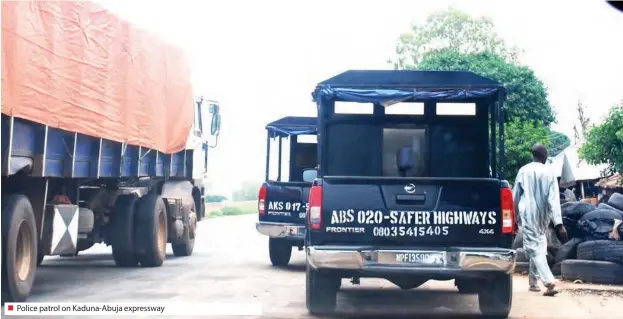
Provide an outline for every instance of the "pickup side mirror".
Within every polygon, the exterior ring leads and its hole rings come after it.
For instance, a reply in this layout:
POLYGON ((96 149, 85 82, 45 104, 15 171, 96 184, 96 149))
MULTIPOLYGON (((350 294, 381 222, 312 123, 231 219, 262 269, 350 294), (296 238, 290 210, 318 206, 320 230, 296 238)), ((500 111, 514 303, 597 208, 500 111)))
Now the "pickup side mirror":
POLYGON ((307 169, 303 171, 303 181, 308 182, 312 182, 317 178, 318 172, 316 169, 307 169))
POLYGON ((413 152, 412 148, 408 146, 403 146, 397 153, 396 158, 398 171, 401 173, 401 176, 405 177, 407 172, 413 168, 413 152))

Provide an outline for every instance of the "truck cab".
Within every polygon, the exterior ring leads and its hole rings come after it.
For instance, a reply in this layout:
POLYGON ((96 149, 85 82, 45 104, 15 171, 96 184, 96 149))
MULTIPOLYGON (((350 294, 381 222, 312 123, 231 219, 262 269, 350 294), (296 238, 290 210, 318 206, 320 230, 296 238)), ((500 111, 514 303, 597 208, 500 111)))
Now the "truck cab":
POLYGON ((269 237, 269 255, 272 265, 278 267, 286 267, 290 260, 293 246, 302 250, 305 231, 305 225, 307 205, 311 183, 315 178, 317 162, 316 126, 317 122, 316 117, 296 117, 290 116, 271 122, 266 126, 267 134, 267 148, 265 181, 260 188, 258 199, 258 221, 256 227, 258 232, 269 237), (277 142, 277 157, 271 157, 271 141, 277 142), (271 163, 276 165, 275 169, 276 175, 271 173, 271 163), (288 149, 284 157, 284 144, 288 149), (283 162, 287 163, 285 171, 283 162))
POLYGON ((187 142, 186 149, 192 152, 192 175, 190 176, 197 190, 193 192, 194 201, 200 207, 196 207, 197 211, 197 220, 200 221, 205 217, 205 196, 207 196, 204 183, 208 176, 208 149, 217 147, 221 123, 220 105, 218 101, 205 99, 203 96, 197 96, 195 100, 194 108, 195 114, 193 125, 187 142))
POLYGON ((503 174, 504 153, 503 122, 505 90, 502 84, 469 72, 447 71, 347 71, 318 84, 312 95, 318 107, 318 137, 319 169, 310 191, 305 248, 307 257, 306 276, 307 308, 313 315, 334 312, 342 278, 351 278, 355 285, 363 278, 383 278, 403 289, 414 289, 429 280, 453 280, 461 293, 478 293, 481 312, 485 315, 508 317, 512 301, 512 274, 515 263, 515 251, 511 248, 515 226, 512 194, 503 174))

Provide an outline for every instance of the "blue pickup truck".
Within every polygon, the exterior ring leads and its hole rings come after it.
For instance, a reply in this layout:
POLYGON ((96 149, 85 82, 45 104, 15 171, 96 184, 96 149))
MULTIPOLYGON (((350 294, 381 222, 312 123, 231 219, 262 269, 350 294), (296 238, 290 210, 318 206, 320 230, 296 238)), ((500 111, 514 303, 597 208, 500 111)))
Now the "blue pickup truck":
POLYGON ((478 294, 480 310, 484 315, 506 318, 510 312, 512 301, 512 274, 515 264, 515 252, 511 247, 515 231, 514 206, 511 189, 503 174, 504 152, 504 102, 506 91, 502 84, 470 72, 454 71, 347 71, 318 84, 312 95, 318 107, 318 137, 319 169, 310 191, 305 246, 307 260, 306 281, 306 305, 311 314, 333 313, 342 278, 350 278, 355 285, 362 278, 383 278, 404 289, 412 289, 430 280, 453 280, 460 292, 478 294))
POLYGON ((256 227, 258 232, 269 237, 269 255, 272 264, 277 267, 286 267, 290 260, 293 246, 302 251, 305 226, 307 204, 311 182, 315 177, 315 168, 317 164, 317 146, 316 142, 317 122, 316 117, 286 117, 267 124, 267 148, 265 181, 260 188, 258 199, 258 221, 256 227), (277 142, 278 151, 276 158, 271 162, 271 141, 277 142), (288 148, 287 154, 284 159, 284 146, 288 148), (283 169, 283 162, 287 163, 287 171, 283 169), (277 164, 272 171, 271 163, 277 164), (276 175, 270 172, 276 170, 276 175), (313 175, 308 174, 313 171, 313 175))

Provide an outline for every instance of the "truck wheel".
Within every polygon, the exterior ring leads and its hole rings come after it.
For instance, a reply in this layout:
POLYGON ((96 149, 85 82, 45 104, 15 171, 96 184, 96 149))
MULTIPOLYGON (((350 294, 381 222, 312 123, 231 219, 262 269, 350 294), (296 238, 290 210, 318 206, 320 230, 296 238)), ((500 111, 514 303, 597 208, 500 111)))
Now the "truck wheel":
POLYGON ((113 254, 113 258, 117 266, 124 267, 135 267, 139 264, 134 251, 134 240, 135 214, 138 198, 137 194, 124 194, 118 196, 114 205, 114 214, 111 220, 111 231, 110 238, 113 254))
POLYGON ((482 289, 479 293, 479 307, 481 312, 484 316, 498 318, 507 318, 510 312, 512 304, 512 294, 513 286, 512 281, 513 279, 511 275, 503 274, 487 283, 483 283, 482 289))
POLYGON ((167 233, 167 215, 165 203, 159 195, 152 193, 142 198, 138 205, 136 220, 137 224, 136 233, 136 245, 137 257, 142 267, 158 267, 162 265, 166 255, 167 233))
POLYGON ((461 294, 477 294, 479 291, 479 283, 475 281, 471 280, 459 279, 455 279, 455 285, 461 294))
POLYGON ((269 238, 269 254, 272 265, 276 267, 286 267, 290 260, 292 252, 292 247, 286 240, 278 238, 269 238))
POLYGON ((20 195, 6 195, 2 197, 2 210, 1 214, 2 224, 2 269, 1 273, 2 293, 2 302, 22 302, 26 300, 32 288, 35 276, 38 255, 37 250, 37 235, 35 219, 31 204, 26 196, 20 195))
POLYGON ((335 311, 338 286, 335 282, 338 278, 333 278, 317 271, 311 268, 309 264, 307 264, 306 271, 306 305, 310 314, 315 315, 331 314, 335 311))
POLYGON ((189 226, 184 228, 184 231, 181 242, 173 243, 172 245, 174 256, 183 257, 192 255, 194 248, 195 239, 197 226, 197 216, 195 206, 193 203, 189 216, 189 226))

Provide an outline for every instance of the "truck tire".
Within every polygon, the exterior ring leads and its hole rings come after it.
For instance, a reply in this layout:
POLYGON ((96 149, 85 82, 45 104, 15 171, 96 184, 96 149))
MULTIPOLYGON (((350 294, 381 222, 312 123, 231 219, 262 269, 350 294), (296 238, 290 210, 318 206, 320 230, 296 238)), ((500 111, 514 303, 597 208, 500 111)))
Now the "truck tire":
POLYGON ((565 260, 570 259, 575 259, 577 255, 577 248, 580 243, 582 243, 582 239, 578 238, 571 238, 568 242, 562 245, 559 249, 555 257, 555 263, 560 263, 565 260))
POLYGON ((37 265, 38 255, 37 249, 38 249, 36 225, 35 218, 31 204, 26 196, 20 195, 4 195, 2 198, 2 210, 1 214, 2 224, 2 262, 1 276, 2 290, 1 299, 2 303, 7 302, 24 302, 30 293, 34 282, 37 265))
POLYGON ((175 256, 179 257, 183 257, 192 255, 194 248, 196 234, 197 224, 197 218, 195 205, 193 203, 189 216, 189 226, 184 228, 183 238, 181 242, 177 242, 172 244, 173 252, 175 256))
POLYGON ((114 214, 111 219, 111 228, 110 240, 112 248, 113 256, 116 265, 120 267, 135 267, 139 264, 135 254, 134 248, 135 224, 135 214, 137 206, 138 198, 137 194, 124 194, 117 197, 114 204, 114 214))
POLYGON ((337 279, 321 273, 311 268, 310 264, 306 264, 306 305, 309 313, 313 315, 325 315, 335 312, 337 297, 338 286, 332 279, 338 280, 337 279))
POLYGON ((616 209, 620 211, 623 211, 623 195, 619 193, 613 193, 608 200, 608 204, 616 209))
POLYGON ((517 273, 525 273, 529 272, 529 262, 527 261, 525 262, 516 262, 515 264, 515 268, 514 272, 517 273))
POLYGON ((476 281, 472 280, 459 279, 455 279, 455 285, 461 294, 475 294, 479 292, 480 283, 476 281))
POLYGON ((555 276, 561 276, 562 272, 562 263, 555 263, 551 268, 552 274, 555 276))
POLYGON ((501 274, 494 279, 486 284, 479 292, 479 307, 482 314, 488 317, 503 318, 507 318, 511 310, 512 304, 513 279, 511 275, 501 274))
POLYGON ((615 263, 603 261, 575 260, 565 260, 561 265, 562 278, 565 280, 580 280, 586 283, 605 284, 623 284, 623 265, 615 263))
POLYGON ((272 265, 276 267, 285 267, 288 265, 291 258, 292 251, 292 247, 285 239, 275 238, 269 238, 269 255, 272 265))
POLYGON ((516 262, 527 262, 529 261, 527 257, 524 249, 523 248, 520 248, 516 249, 516 262))
POLYGON ((166 255, 167 233, 167 215, 165 203, 161 197, 154 192, 143 197, 139 202, 137 206, 136 219, 136 232, 135 243, 136 255, 139 263, 144 267, 158 267, 162 265, 166 255))
POLYGON ((589 241, 582 243, 577 246, 577 259, 582 260, 586 260, 605 261, 623 264, 623 242, 619 241, 601 240, 594 241, 589 241))

